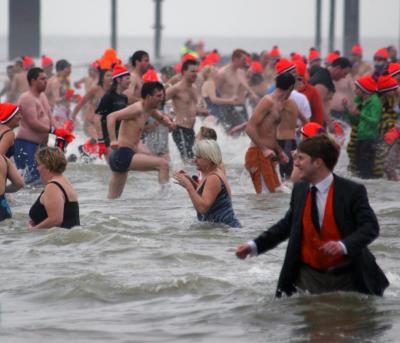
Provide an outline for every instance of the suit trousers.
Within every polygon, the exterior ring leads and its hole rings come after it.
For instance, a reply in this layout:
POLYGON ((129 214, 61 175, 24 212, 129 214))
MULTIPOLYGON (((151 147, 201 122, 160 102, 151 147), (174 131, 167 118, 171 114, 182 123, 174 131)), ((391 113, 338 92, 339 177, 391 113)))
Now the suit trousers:
POLYGON ((352 270, 346 270, 338 272, 334 270, 325 272, 317 270, 305 264, 300 267, 300 269, 298 277, 295 283, 297 288, 301 291, 306 292, 306 291, 312 294, 317 294, 329 292, 344 291, 356 291, 355 276, 352 270))

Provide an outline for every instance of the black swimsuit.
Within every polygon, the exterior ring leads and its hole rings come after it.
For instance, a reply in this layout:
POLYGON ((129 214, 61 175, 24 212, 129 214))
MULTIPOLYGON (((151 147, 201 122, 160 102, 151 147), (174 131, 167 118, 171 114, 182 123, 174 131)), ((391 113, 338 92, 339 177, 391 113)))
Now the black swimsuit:
MULTIPOLYGON (((63 187, 57 181, 52 181, 48 183, 52 183, 57 185, 63 193, 65 198, 64 211, 63 220, 60 227, 64 228, 69 229, 74 226, 80 226, 79 207, 78 201, 70 202, 66 193, 63 187)), ((40 203, 40 199, 44 191, 39 195, 36 201, 32 206, 29 212, 29 215, 34 224, 37 225, 48 217, 47 212, 43 204, 40 203)))

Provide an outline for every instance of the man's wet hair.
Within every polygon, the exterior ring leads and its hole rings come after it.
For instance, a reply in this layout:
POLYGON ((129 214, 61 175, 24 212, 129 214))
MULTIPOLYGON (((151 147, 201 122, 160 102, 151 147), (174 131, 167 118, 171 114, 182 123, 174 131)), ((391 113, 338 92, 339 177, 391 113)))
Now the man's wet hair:
POLYGON ((309 155, 313 160, 320 158, 322 159, 326 167, 332 172, 338 160, 340 152, 340 147, 330 138, 325 134, 318 134, 318 135, 310 137, 304 140, 299 144, 298 149, 299 152, 309 155))
POLYGON ((246 55, 247 57, 248 54, 245 50, 241 49, 235 49, 232 53, 231 59, 233 60, 234 59, 239 58, 243 55, 246 55))
POLYGON ((203 139, 217 140, 217 135, 216 131, 212 128, 206 127, 207 126, 203 126, 201 127, 200 128, 200 132, 203 137, 203 139))
POLYGON ((27 80, 29 85, 31 85, 32 80, 37 80, 40 74, 44 72, 42 68, 36 67, 30 68, 27 74, 27 80))
POLYGON ((144 99, 148 96, 151 95, 152 95, 157 91, 161 91, 165 92, 165 88, 164 87, 160 82, 156 81, 151 81, 153 82, 145 82, 142 87, 141 94, 141 98, 144 99))
POLYGON ((339 67, 343 69, 347 68, 351 68, 352 66, 352 65, 349 59, 345 57, 339 57, 332 62, 331 66, 334 67, 339 67))
POLYGON ((132 56, 130 57, 130 61, 133 67, 136 67, 136 63, 137 61, 141 61, 144 57, 149 57, 149 54, 146 52, 142 50, 137 50, 139 51, 134 52, 132 56))
POLYGON ((183 72, 188 70, 190 66, 198 66, 199 64, 196 60, 190 59, 186 61, 182 64, 182 74, 183 72))
POLYGON ((71 65, 67 60, 63 59, 56 61, 56 67, 55 65, 56 72, 59 72, 64 70, 69 67, 71 67, 71 65))
POLYGON ((276 88, 283 90, 287 90, 295 84, 295 77, 290 73, 286 72, 281 74, 276 77, 276 88))

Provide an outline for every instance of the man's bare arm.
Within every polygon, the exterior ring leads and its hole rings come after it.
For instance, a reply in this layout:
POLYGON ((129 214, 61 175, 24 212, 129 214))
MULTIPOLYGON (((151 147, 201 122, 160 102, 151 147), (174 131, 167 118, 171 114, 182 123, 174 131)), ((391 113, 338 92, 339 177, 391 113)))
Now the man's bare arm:
POLYGON ((167 101, 175 97, 176 95, 179 91, 178 87, 179 86, 175 85, 173 86, 172 86, 168 88, 167 88, 166 92, 166 96, 165 101, 167 101))
POLYGON ((125 108, 111 113, 107 116, 107 127, 110 139, 110 141, 115 141, 116 139, 115 129, 117 120, 118 121, 127 120, 137 119, 135 118, 139 117, 142 112, 142 111, 139 107, 138 109, 138 104, 132 104, 125 108))

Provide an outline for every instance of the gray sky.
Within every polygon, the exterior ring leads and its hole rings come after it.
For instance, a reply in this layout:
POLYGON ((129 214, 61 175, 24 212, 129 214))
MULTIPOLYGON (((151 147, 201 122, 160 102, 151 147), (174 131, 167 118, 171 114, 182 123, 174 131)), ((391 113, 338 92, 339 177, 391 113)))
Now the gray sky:
MULTIPOLYGON (((187 37, 218 36, 312 37, 314 33, 314 24, 315 0, 202 0, 198 1, 188 0, 163 0, 163 24, 165 28, 163 32, 164 36, 182 36, 187 37)), ((110 24, 110 0, 42 0, 42 34, 47 35, 108 35, 110 24)), ((360 32, 362 37, 399 37, 400 0, 360 0, 361 12, 360 32)), ((130 35, 145 36, 153 34, 154 14, 154 0, 117 0, 119 25, 118 30, 120 35, 130 35)), ((7 35, 8 25, 8 0, 0 0, 0 35, 7 35)), ((339 38, 342 33, 343 0, 336 0, 337 6, 336 34, 339 38)), ((323 35, 327 34, 329 0, 323 0, 323 35)))

